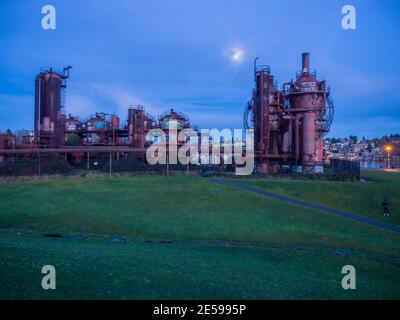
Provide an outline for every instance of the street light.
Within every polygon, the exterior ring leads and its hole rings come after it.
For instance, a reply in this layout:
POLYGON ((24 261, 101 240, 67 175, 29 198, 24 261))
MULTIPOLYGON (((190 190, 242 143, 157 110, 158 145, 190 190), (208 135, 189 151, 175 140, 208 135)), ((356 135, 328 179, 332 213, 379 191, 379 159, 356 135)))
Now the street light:
POLYGON ((388 157, 388 169, 390 169, 390 152, 392 151, 393 147, 390 145, 386 145, 384 148, 387 153, 388 157))

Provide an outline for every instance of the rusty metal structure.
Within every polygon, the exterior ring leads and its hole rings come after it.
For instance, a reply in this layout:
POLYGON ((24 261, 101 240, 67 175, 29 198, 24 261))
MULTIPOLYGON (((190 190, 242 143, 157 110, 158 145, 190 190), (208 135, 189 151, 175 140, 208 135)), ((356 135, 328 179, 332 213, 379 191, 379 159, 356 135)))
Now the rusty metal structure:
POLYGON ((146 120, 146 116, 144 111, 144 107, 140 105, 136 106, 131 106, 128 110, 128 120, 127 124, 128 128, 128 141, 130 145, 137 145, 144 149, 145 141, 145 127, 147 127, 146 120))
POLYGON ((70 114, 67 118, 65 111, 65 95, 66 81, 69 77, 69 71, 72 67, 68 66, 61 70, 54 68, 42 68, 35 79, 35 99, 34 148, 46 148, 55 149, 73 145, 74 147, 81 146, 116 146, 120 145, 135 148, 145 148, 145 136, 147 132, 155 126, 154 118, 145 112, 143 106, 131 106, 128 110, 128 119, 125 124, 121 126, 120 118, 115 114, 109 114, 101 112, 97 112, 85 120, 81 120, 70 114))
POLYGON ((69 115, 65 122, 65 141, 68 145, 69 138, 74 135, 79 137, 79 141, 78 145, 91 146, 101 146, 108 145, 112 146, 121 145, 140 148, 144 148, 145 144, 145 136, 149 130, 153 128, 155 119, 144 111, 144 106, 132 106, 128 108, 128 118, 125 124, 121 125, 120 117, 115 114, 109 114, 102 112, 96 112, 84 121, 80 121, 76 116, 69 115))
POLYGON ((170 109, 170 110, 166 112, 159 116, 159 128, 164 129, 169 130, 167 129, 182 130, 188 128, 190 128, 190 124, 189 119, 186 115, 173 109, 170 109))
MULTIPOLYGON (((74 163, 82 162, 86 157, 89 169, 90 153, 109 153, 111 158, 130 153, 135 153, 143 159, 150 142, 145 139, 147 133, 152 129, 161 129, 166 133, 167 143, 170 135, 191 128, 198 134, 198 129, 191 124, 187 116, 172 109, 160 115, 157 121, 145 111, 144 106, 138 105, 128 107, 127 121, 122 121, 117 115, 98 112, 83 120, 70 114, 66 117, 65 106, 65 95, 66 81, 69 77, 69 71, 72 67, 68 66, 60 70, 53 68, 41 69, 35 80, 35 101, 34 130, 33 135, 26 131, 18 141, 9 133, 0 135, 0 163, 21 154, 28 155, 33 154, 38 156, 43 153, 54 153, 70 155, 74 163)), ((329 88, 325 81, 318 80, 315 71, 310 70, 309 53, 302 53, 302 68, 296 75, 296 79, 286 83, 279 89, 269 66, 258 64, 258 57, 254 62, 254 77, 255 85, 251 100, 247 103, 244 114, 244 127, 254 129, 254 141, 256 169, 259 173, 277 172, 286 169, 301 173, 321 173, 323 169, 323 137, 329 131, 333 116, 334 109, 329 88)), ((178 145, 185 143, 179 140, 178 145)))
POLYGON ((43 68, 35 79, 35 120, 34 129, 35 143, 41 147, 59 147, 64 144, 65 118, 64 112, 65 104, 65 96, 66 80, 69 76, 70 65, 61 71, 53 68, 43 68))
POLYGON ((168 118, 171 124, 177 122, 179 127, 186 128, 190 126, 189 119, 184 115, 172 109, 170 113, 166 113, 159 117, 158 123, 154 117, 145 112, 145 108, 140 105, 128 106, 127 120, 123 122, 117 114, 109 114, 102 112, 97 112, 84 120, 70 114, 66 117, 65 97, 66 81, 69 77, 69 71, 72 67, 68 66, 62 69, 52 68, 42 68, 35 78, 34 130, 31 135, 28 131, 21 134, 17 143, 12 133, 0 134, 0 162, 5 162, 8 158, 12 159, 20 155, 61 154, 70 155, 73 162, 77 163, 85 158, 89 161, 90 153, 101 154, 107 153, 118 158, 122 155, 126 155, 132 153, 143 158, 146 152, 146 147, 150 144, 145 139, 147 133, 154 128, 163 128, 168 118))
POLYGON ((175 134, 176 137, 171 136, 171 139, 176 139, 177 145, 178 147, 184 144, 184 141, 177 140, 177 138, 182 130, 192 128, 195 132, 197 129, 191 126, 189 119, 186 115, 171 108, 170 110, 165 112, 159 116, 158 123, 156 127, 162 129, 167 136, 167 144, 168 142, 169 136, 175 134))
POLYGON ((11 150, 15 148, 15 143, 14 139, 12 135, 8 133, 4 134, 0 134, 0 163, 4 162, 6 159, 6 154, 4 153, 2 153, 2 151, 11 150))
POLYGON ((285 83, 280 91, 268 65, 257 65, 258 57, 254 63, 254 73, 255 87, 251 100, 247 103, 244 114, 244 125, 245 129, 253 128, 255 137, 255 157, 257 171, 261 173, 277 172, 285 166, 299 173, 323 173, 323 138, 329 130, 333 119, 334 106, 330 94, 330 90, 325 81, 319 81, 316 76, 316 72, 310 70, 309 53, 302 53, 302 68, 296 75, 296 80, 285 83))
MULTIPOLYGON (((12 133, 0 134, 0 162, 20 156, 38 156, 42 154, 55 154, 70 155, 74 163, 85 158, 89 164, 90 154, 99 154, 110 153, 110 159, 114 157, 118 158, 123 155, 135 154, 142 159, 146 153, 146 147, 150 144, 145 139, 147 133, 152 129, 161 127, 160 123, 155 121, 155 118, 146 112, 143 106, 139 105, 128 107, 128 119, 123 123, 118 115, 101 112, 97 112, 86 119, 82 120, 76 116, 70 114, 66 117, 65 106, 65 95, 66 81, 69 77, 69 70, 73 67, 69 66, 63 69, 49 68, 42 68, 35 78, 35 100, 34 129, 33 133, 20 131, 18 142, 12 133)), ((185 124, 189 125, 189 119, 185 118, 185 124)), ((175 116, 180 114, 174 111, 175 116)))

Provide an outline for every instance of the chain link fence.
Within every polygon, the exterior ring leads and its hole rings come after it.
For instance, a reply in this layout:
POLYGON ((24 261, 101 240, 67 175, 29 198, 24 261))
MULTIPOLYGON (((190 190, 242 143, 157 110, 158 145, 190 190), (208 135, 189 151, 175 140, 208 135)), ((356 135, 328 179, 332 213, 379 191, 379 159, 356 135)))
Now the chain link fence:
POLYGON ((360 162, 358 161, 354 161, 339 159, 332 159, 331 166, 333 170, 348 176, 348 177, 358 181, 360 180, 361 176, 360 162))

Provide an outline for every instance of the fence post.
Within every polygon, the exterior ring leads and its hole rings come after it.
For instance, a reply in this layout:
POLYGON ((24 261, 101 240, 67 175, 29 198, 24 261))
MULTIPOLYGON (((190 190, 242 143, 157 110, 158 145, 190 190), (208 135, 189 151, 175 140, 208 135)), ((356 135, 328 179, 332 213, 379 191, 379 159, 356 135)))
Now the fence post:
POLYGON ((166 163, 167 161, 166 168, 166 175, 168 178, 169 174, 169 154, 167 150, 166 157, 166 163))
POLYGON ((113 178, 112 177, 112 152, 110 152, 110 156, 109 167, 109 179, 113 178))
POLYGON ((41 161, 40 152, 38 152, 38 175, 41 176, 41 161))

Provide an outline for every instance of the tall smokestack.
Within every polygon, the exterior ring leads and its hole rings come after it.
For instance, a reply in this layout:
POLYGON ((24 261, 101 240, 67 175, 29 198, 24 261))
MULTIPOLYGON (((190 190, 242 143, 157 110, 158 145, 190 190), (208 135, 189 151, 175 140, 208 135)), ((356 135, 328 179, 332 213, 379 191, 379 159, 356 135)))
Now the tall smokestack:
POLYGON ((302 73, 309 73, 309 53, 307 52, 303 53, 302 54, 302 73))

